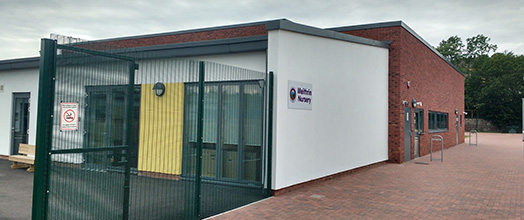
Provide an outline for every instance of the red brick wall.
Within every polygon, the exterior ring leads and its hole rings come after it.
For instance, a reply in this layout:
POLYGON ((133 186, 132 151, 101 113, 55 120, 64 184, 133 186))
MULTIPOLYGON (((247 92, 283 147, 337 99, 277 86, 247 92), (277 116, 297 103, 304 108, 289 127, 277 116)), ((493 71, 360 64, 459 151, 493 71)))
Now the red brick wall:
MULTIPOLYGON (((432 135, 441 135, 444 139, 444 145, 446 149, 456 144, 455 108, 461 116, 464 111, 464 77, 452 67, 401 26, 361 30, 342 32, 344 33, 377 40, 387 40, 391 41, 389 56, 389 133, 388 153, 390 162, 404 163, 404 107, 401 102, 415 99, 424 105, 416 108, 424 109, 424 135, 420 135, 420 156, 429 154, 430 148, 430 140, 432 135), (428 111, 434 111, 448 113, 448 132, 428 133, 428 111), (409 80, 411 88, 406 88, 409 80)), ((459 128, 459 143, 464 143, 464 122, 459 128)), ((412 136, 411 145, 411 158, 414 159, 414 141, 412 136)), ((413 122, 414 109, 412 109, 411 118, 413 122)), ((436 142, 433 144, 440 148, 440 143, 436 142)), ((414 130, 413 123, 410 130, 414 130)))
POLYGON ((131 48, 136 47, 171 44, 180 43, 204 41, 210 40, 227 39, 263 35, 267 35, 265 24, 261 24, 263 25, 258 25, 223 29, 204 31, 189 33, 176 34, 170 35, 129 39, 115 41, 111 41, 98 44, 99 47, 131 48))

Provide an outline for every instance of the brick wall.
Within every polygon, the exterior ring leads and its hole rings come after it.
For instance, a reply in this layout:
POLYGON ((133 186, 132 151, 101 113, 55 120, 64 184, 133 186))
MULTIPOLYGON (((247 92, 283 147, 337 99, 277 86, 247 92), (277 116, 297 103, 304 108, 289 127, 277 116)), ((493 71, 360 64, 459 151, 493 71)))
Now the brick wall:
MULTIPOLYGON (((401 102, 415 99, 423 104, 419 109, 424 109, 424 134, 420 136, 420 156, 429 154, 430 148, 430 140, 432 135, 441 135, 445 141, 445 149, 456 145, 455 109, 457 109, 463 120, 464 104, 464 77, 446 62, 405 29, 400 26, 392 27, 347 31, 342 32, 349 34, 377 40, 387 40, 391 41, 389 56, 389 133, 388 153, 390 162, 404 163, 404 107, 401 102), (428 133, 428 111, 434 111, 448 113, 448 132, 428 133), (406 87, 409 80, 410 88, 406 87)), ((464 143, 464 121, 459 123, 459 143, 464 143)), ((412 136, 411 141, 411 158, 414 159, 414 141, 412 136)), ((412 108, 411 120, 413 121, 414 112, 412 108)), ((412 123, 411 130, 415 128, 412 123)))
POLYGON ((137 38, 104 42, 98 44, 98 47, 103 48, 105 47, 110 48, 129 48, 159 45, 204 41, 212 40, 227 39, 246 37, 254 36, 267 35, 265 24, 257 25, 213 30, 184 33, 168 35, 137 38))
MULTIPOLYGON (((391 162, 404 163, 404 108, 402 101, 410 101, 414 99, 423 103, 423 107, 416 107, 424 110, 424 134, 420 136, 420 156, 429 154, 429 150, 431 135, 437 134, 443 136, 446 148, 456 145, 455 110, 456 108, 461 116, 464 111, 464 77, 446 62, 405 29, 401 26, 391 27, 346 31, 344 33, 376 40, 388 40, 392 42, 389 53, 389 82, 388 89, 389 93, 388 142, 388 155, 391 162), (448 131, 429 134, 428 129, 428 111, 434 111, 448 113, 448 131), (408 80, 411 86, 407 88, 408 80)), ((108 44, 112 47, 126 48, 212 40, 238 38, 242 37, 266 35, 267 31, 264 25, 256 25, 169 35, 138 38, 106 42, 100 44, 108 44)), ((464 122, 459 128, 459 143, 464 142, 464 122)), ((413 158, 414 146, 412 136, 411 145, 411 158, 413 158)), ((413 110, 410 116, 413 122, 413 110)), ((410 130, 414 129, 412 124, 410 130)))

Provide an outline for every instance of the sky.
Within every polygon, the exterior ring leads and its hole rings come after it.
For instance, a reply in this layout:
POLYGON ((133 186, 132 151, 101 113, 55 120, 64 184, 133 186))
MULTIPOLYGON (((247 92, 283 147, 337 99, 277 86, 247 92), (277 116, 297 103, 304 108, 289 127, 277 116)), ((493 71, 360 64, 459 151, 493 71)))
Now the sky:
POLYGON ((150 0, 146 1, 112 0, 0 0, 0 60, 39 56, 40 38, 49 38, 51 33, 91 40, 95 40, 175 31, 286 18, 296 23, 322 28, 356 25, 401 20, 428 42, 435 47, 443 40, 456 35, 462 38, 463 42, 468 38, 481 34, 491 38, 490 43, 498 45, 497 53, 506 51, 524 55, 524 0, 382 0, 378 1, 368 0, 211 0, 150 0))

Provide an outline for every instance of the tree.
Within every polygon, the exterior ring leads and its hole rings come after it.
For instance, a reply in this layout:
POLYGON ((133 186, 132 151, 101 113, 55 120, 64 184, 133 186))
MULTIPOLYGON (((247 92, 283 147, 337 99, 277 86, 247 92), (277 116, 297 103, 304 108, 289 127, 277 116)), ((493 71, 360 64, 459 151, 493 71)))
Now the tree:
POLYGON ((481 34, 478 35, 471 38, 467 38, 467 43, 466 50, 464 56, 469 59, 474 59, 480 56, 485 56, 490 54, 488 53, 494 52, 498 49, 497 45, 489 44, 490 38, 485 36, 481 34))
POLYGON ((448 40, 444 40, 440 42, 438 47, 435 49, 451 62, 456 65, 458 65, 461 60, 463 59, 464 53, 464 45, 462 42, 461 38, 457 36, 451 36, 448 40))
POLYGON ((505 126, 520 125, 522 114, 522 99, 524 96, 524 56, 518 56, 506 51, 505 53, 496 53, 490 57, 484 55, 476 59, 472 69, 473 73, 466 79, 466 92, 475 104, 474 108, 478 110, 482 118, 489 121, 500 129, 504 129, 505 126))
POLYGON ((453 36, 440 42, 439 47, 435 48, 465 74, 465 105, 467 110, 474 110, 480 114, 482 118, 489 121, 500 129, 504 129, 505 126, 516 125, 520 125, 522 111, 521 100, 524 96, 524 55, 516 55, 510 52, 496 53, 497 45, 489 44, 490 38, 481 34, 466 39, 466 47, 458 36, 453 36))
POLYGON ((497 45, 491 44, 488 42, 492 39, 481 34, 477 34, 479 35, 466 39, 466 45, 463 43, 461 38, 457 36, 452 36, 447 39, 440 42, 436 50, 457 67, 465 74, 469 74, 469 69, 471 68, 472 64, 477 57, 483 56, 487 56, 491 53, 497 51, 497 45))

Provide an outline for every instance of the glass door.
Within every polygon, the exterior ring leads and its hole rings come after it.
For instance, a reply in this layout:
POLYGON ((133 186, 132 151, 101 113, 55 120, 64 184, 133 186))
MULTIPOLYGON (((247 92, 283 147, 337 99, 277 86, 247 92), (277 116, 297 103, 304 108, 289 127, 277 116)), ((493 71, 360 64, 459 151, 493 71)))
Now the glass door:
POLYGON ((240 116, 240 85, 222 85, 221 122, 222 122, 221 133, 221 177, 229 179, 238 179, 239 161, 240 116))
MULTIPOLYGON (((202 176, 208 179, 232 182, 254 182, 261 183, 262 171, 263 127, 264 98, 263 89, 258 82, 248 82, 206 83, 204 90, 204 103, 202 163, 202 176)), ((197 149, 196 142, 196 123, 198 87, 196 84, 187 84, 185 89, 184 150, 184 175, 193 175, 197 149)))
POLYGON ((14 155, 18 154, 19 148, 19 144, 22 143, 28 144, 28 136, 29 114, 29 103, 30 93, 13 93, 12 120, 12 126, 11 130, 12 134, 11 140, 12 146, 11 154, 14 155))
MULTIPOLYGON (((127 117, 125 107, 128 101, 126 95, 125 87, 121 86, 99 86, 97 87, 87 87, 87 107, 86 111, 87 115, 86 125, 87 135, 87 142, 85 143, 87 148, 95 148, 116 146, 120 146, 124 145, 126 124, 127 117)), ((131 154, 131 158, 126 159, 130 163, 130 167, 136 171, 138 160, 137 154, 138 150, 138 141, 140 106, 140 87, 136 86, 133 103, 133 132, 132 143, 130 144, 131 154)), ((118 162, 122 160, 125 152, 116 149, 110 157, 105 157, 97 155, 86 155, 87 167, 99 169, 107 169, 106 165, 108 162, 113 165, 118 165, 118 162)))
POLYGON ((218 89, 218 85, 209 85, 204 88, 205 91, 204 96, 204 110, 203 138, 202 161, 202 176, 209 177, 216 177, 217 169, 217 138, 218 120, 217 122, 218 114, 218 101, 219 97, 218 89))
POLYGON ((262 142, 263 128, 263 89, 257 84, 245 84, 243 91, 243 107, 244 111, 243 116, 243 145, 242 168, 242 180, 261 182, 262 158, 262 148, 263 140, 262 142))

